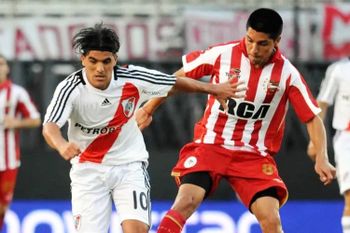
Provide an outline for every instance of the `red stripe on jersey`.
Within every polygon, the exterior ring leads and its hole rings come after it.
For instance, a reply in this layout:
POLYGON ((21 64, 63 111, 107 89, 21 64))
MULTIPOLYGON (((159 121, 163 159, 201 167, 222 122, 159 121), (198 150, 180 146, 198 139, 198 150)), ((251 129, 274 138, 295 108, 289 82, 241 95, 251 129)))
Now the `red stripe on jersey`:
POLYGON ((16 109, 16 116, 19 113, 21 113, 22 117, 26 118, 30 117, 30 113, 28 109, 24 103, 22 102, 18 102, 16 109))
POLYGON ((196 140, 200 139, 200 140, 202 143, 205 135, 206 135, 207 129, 206 125, 208 121, 209 115, 210 117, 212 107, 215 101, 215 97, 211 95, 209 95, 209 98, 207 102, 207 106, 202 118, 195 126, 194 133, 194 140, 196 140))
MULTIPOLYGON (((315 115, 314 113, 306 102, 304 98, 302 98, 302 94, 298 88, 294 86, 290 86, 289 96, 290 102, 291 102, 294 109, 294 110, 299 118, 302 122, 306 122, 312 119, 315 115)), ((307 91, 308 96, 312 103, 316 106, 318 106, 316 101, 312 95, 311 92, 302 76, 300 76, 301 79, 307 91)))
MULTIPOLYGON (((273 155, 278 152, 278 151, 280 147, 283 136, 285 125, 286 105, 288 101, 288 90, 286 90, 283 94, 283 95, 270 122, 270 124, 268 128, 265 136, 265 140, 264 144, 268 149, 269 154, 273 155)), ((290 86, 291 77, 289 77, 286 82, 286 87, 290 86)))
MULTIPOLYGON (((276 62, 271 72, 271 77, 268 85, 267 86, 266 94, 263 103, 268 104, 266 103, 271 103, 272 100, 278 90, 279 84, 281 79, 282 69, 284 64, 284 60, 281 59, 280 62, 276 62)), ((262 124, 262 120, 257 120, 254 124, 254 128, 252 134, 249 144, 252 146, 257 149, 257 143, 259 134, 258 133, 261 128, 262 124)))
MULTIPOLYGON (((216 135, 215 137, 214 144, 224 145, 224 139, 222 135, 228 118, 228 115, 224 113, 220 112, 217 120, 215 124, 214 131, 215 129, 216 135)), ((241 65, 241 59, 242 53, 239 46, 236 46, 232 49, 231 54, 231 61, 229 73, 231 73, 232 70, 235 69, 239 68, 241 65)), ((216 69, 220 70, 220 66, 216 69)))
POLYGON ((190 53, 191 54, 186 55, 186 62, 189 63, 197 59, 200 55, 204 53, 204 51, 194 51, 190 53))
POLYGON ((79 162, 83 162, 88 161, 97 163, 101 163, 104 157, 109 150, 117 139, 119 135, 124 124, 126 124, 130 118, 133 114, 128 117, 125 115, 124 110, 123 101, 134 97, 135 99, 134 105, 135 107, 139 99, 139 95, 138 90, 134 85, 130 83, 126 83, 123 88, 121 98, 116 112, 113 118, 106 127, 114 127, 117 129, 112 132, 107 134, 101 134, 94 140, 90 144, 80 156, 79 162))
MULTIPOLYGON (((250 75, 248 83, 248 89, 246 93, 246 97, 245 100, 252 102, 254 101, 257 92, 258 86, 259 78, 262 72, 262 69, 256 69, 252 64, 251 66, 250 75)), ((233 141, 235 146, 243 146, 244 144, 241 140, 243 135, 244 129, 247 122, 247 120, 238 119, 236 123, 233 133, 232 138, 233 141)))
MULTIPOLYGON (((9 135, 9 131, 10 130, 6 129, 4 131, 4 139, 5 143, 4 147, 5 151, 5 161, 6 167, 9 167, 9 135)), ((11 91, 11 87, 10 82, 8 86, 6 86, 6 98, 5 111, 5 115, 6 117, 9 113, 10 109, 10 103, 11 91)))

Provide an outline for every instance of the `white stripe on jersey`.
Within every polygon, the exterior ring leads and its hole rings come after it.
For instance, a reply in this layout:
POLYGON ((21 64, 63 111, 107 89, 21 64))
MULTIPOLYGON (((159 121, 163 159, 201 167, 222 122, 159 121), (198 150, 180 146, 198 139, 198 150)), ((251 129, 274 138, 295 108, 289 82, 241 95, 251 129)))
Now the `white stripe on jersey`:
POLYGON ((233 43, 235 44, 222 45, 216 46, 215 49, 211 49, 203 51, 200 54, 198 58, 197 58, 193 61, 187 62, 186 57, 187 56, 183 56, 182 59, 182 61, 184 65, 183 67, 185 72, 192 70, 202 64, 205 64, 214 65, 215 62, 216 61, 211 58, 216 57, 217 57, 227 51, 228 47, 232 47, 231 48, 237 45, 239 43, 233 43))

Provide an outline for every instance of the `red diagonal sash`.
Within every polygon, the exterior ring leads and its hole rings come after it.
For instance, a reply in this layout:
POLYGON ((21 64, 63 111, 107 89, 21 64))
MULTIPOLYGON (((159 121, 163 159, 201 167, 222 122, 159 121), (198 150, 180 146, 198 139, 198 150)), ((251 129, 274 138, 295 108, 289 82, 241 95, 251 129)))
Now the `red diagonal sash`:
POLYGON ((101 163, 101 162, 106 154, 110 149, 118 137, 124 124, 126 124, 130 118, 134 113, 130 114, 123 104, 129 99, 133 98, 135 99, 134 104, 132 111, 134 111, 137 103, 139 99, 139 95, 138 91, 136 87, 130 83, 126 83, 122 90, 122 94, 117 110, 114 115, 113 119, 108 123, 107 127, 114 127, 117 129, 107 134, 100 134, 96 139, 92 141, 86 149, 81 153, 79 162, 91 161, 89 162, 101 163))

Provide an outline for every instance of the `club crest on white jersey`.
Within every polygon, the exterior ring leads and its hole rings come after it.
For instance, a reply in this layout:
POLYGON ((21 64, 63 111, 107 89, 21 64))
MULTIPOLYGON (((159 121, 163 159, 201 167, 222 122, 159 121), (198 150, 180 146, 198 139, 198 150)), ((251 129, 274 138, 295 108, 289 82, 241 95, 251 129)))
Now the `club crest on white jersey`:
POLYGON ((123 111, 124 115, 128 118, 130 118, 132 115, 134 111, 135 107, 136 98, 135 97, 131 97, 122 101, 123 111))

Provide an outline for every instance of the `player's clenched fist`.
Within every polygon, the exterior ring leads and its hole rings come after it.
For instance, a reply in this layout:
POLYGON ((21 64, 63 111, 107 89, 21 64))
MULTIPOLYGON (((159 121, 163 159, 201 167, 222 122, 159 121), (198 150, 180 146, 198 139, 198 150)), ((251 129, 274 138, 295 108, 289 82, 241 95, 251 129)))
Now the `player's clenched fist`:
POLYGON ((66 142, 58 147, 58 150, 60 154, 65 160, 69 160, 76 156, 80 154, 81 152, 79 148, 75 143, 71 142, 66 142))

